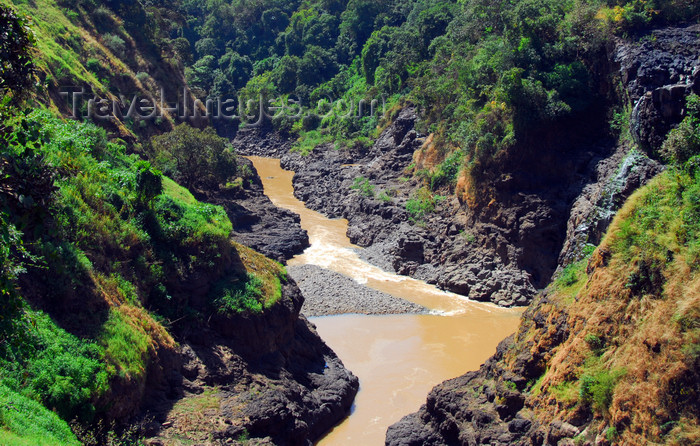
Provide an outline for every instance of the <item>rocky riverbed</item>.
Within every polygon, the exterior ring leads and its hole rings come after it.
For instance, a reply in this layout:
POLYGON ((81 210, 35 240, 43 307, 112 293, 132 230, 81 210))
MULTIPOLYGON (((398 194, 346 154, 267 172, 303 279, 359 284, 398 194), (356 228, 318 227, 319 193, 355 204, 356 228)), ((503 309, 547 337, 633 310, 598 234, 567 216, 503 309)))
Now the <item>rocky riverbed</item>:
POLYGON ((419 305, 370 288, 358 283, 352 279, 343 275, 314 265, 289 266, 287 272, 297 283, 305 298, 304 304, 301 311, 306 317, 346 314, 359 314, 372 315, 420 313, 426 313, 427 309, 419 305))
MULTIPOLYGON (((629 147, 617 147, 605 139, 594 143, 588 142, 543 166, 552 166, 546 178, 565 187, 552 188, 548 182, 521 188, 531 192, 514 194, 504 191, 496 204, 483 209, 471 209, 451 194, 435 201, 435 210, 417 219, 405 206, 422 185, 411 169, 424 146, 429 145, 430 136, 420 134, 414 129, 419 116, 412 107, 401 111, 372 147, 351 147, 340 151, 321 145, 305 157, 289 151, 291 144, 282 135, 251 130, 242 132, 234 142, 239 153, 280 157, 283 168, 294 171, 295 195, 310 208, 333 218, 345 218, 349 221, 348 236, 353 243, 366 248, 362 254, 364 259, 386 270, 413 277, 479 301, 488 301, 503 306, 520 306, 528 304, 538 290, 546 285, 558 267, 559 259, 571 260, 580 255, 586 243, 594 243, 605 230, 614 212, 633 190, 660 170, 658 166, 643 155, 628 156, 629 147), (353 186, 358 179, 367 181, 373 190, 373 194, 363 193, 353 186), (577 235, 577 243, 566 242, 575 231, 577 235)), ((514 176, 527 176, 515 170, 514 176)), ((502 185, 509 190, 515 186, 502 185)))
MULTIPOLYGON (((353 243, 366 248, 365 259, 386 270, 414 277, 475 300, 492 302, 502 306, 527 305, 540 289, 544 288, 558 269, 581 257, 588 244, 596 244, 604 233, 617 209, 636 188, 645 183, 662 169, 643 152, 630 153, 631 144, 618 145, 606 135, 608 123, 594 118, 573 121, 565 128, 533 131, 533 138, 548 141, 548 146, 532 143, 538 154, 520 154, 526 161, 508 160, 501 166, 502 178, 494 183, 494 197, 488 206, 471 206, 449 191, 437 191, 434 211, 417 218, 405 208, 424 183, 415 174, 418 169, 431 169, 431 135, 421 134, 416 125, 421 117, 410 105, 399 112, 371 147, 357 146, 335 151, 330 145, 319 146, 306 156, 291 152, 291 139, 273 132, 250 129, 240 132, 234 143, 241 154, 281 157, 283 167, 294 172, 295 195, 310 208, 333 218, 346 218, 349 222, 348 235, 353 243), (353 187, 358 180, 365 181, 370 193, 353 187)), ((633 136, 643 148, 657 141, 650 132, 656 128, 667 129, 682 118, 683 96, 700 88, 700 73, 697 69, 698 25, 686 28, 656 31, 653 39, 639 43, 619 42, 610 59, 610 75, 618 73, 636 106, 631 118, 633 136)), ((602 103, 600 112, 589 116, 604 115, 602 103)))

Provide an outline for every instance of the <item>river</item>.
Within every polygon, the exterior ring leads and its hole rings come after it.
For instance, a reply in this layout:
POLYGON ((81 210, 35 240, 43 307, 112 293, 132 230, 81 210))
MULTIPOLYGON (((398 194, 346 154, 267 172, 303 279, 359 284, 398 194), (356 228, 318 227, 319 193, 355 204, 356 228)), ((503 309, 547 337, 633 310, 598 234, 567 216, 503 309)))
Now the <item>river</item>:
POLYGON ((307 209, 293 194, 293 172, 282 170, 278 159, 249 157, 261 177, 266 194, 277 206, 291 210, 301 216, 301 226, 308 231, 311 245, 304 253, 290 260, 289 265, 313 264, 346 275, 367 286, 422 305, 430 309, 431 314, 382 316, 346 315, 309 318, 323 339, 338 355, 344 363, 360 380, 360 389, 350 416, 319 442, 318 446, 347 445, 383 445, 386 428, 420 407, 432 387, 443 381, 477 369, 495 350, 500 341, 515 331, 522 311, 469 301, 464 297, 442 291, 421 281, 386 272, 361 260, 357 253, 360 248, 352 245, 346 235, 347 220, 330 220, 318 212, 307 209))

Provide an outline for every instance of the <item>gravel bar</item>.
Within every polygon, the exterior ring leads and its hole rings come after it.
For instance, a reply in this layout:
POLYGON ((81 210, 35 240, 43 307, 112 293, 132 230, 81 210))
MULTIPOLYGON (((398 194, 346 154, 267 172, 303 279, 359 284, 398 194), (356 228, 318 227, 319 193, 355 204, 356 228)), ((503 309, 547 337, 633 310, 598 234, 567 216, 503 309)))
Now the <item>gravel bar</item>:
POLYGON ((383 315, 390 314, 416 314, 429 312, 425 307, 419 305, 370 288, 360 284, 347 276, 313 265, 287 266, 288 275, 296 281, 306 300, 301 310, 306 317, 348 314, 383 315))

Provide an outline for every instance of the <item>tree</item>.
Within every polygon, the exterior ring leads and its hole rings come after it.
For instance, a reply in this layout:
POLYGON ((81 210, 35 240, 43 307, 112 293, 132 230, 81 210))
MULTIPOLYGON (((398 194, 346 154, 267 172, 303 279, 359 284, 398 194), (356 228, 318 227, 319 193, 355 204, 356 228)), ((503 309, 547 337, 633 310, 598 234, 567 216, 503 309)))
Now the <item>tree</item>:
POLYGON ((232 51, 228 51, 219 61, 219 66, 228 80, 234 87, 236 89, 243 87, 252 76, 253 65, 249 57, 241 55, 232 51))
POLYGON ((364 46, 361 53, 361 58, 363 73, 368 84, 374 84, 375 71, 379 66, 381 57, 387 52, 390 32, 390 28, 385 26, 380 30, 373 32, 371 36, 367 41, 364 46))
POLYGON ((214 78, 214 72, 216 68, 217 62, 214 56, 210 55, 206 55, 200 59, 190 68, 186 69, 186 75, 189 85, 201 88, 205 90, 209 90, 213 84, 214 78))
POLYGON ((29 26, 29 19, 19 15, 9 7, 0 4, 0 53, 0 91, 4 96, 9 93, 14 103, 22 99, 32 84, 34 69, 31 54, 31 48, 34 44, 34 37, 29 26))
POLYGON ((304 55, 298 63, 297 80, 298 85, 315 86, 324 81, 332 77, 337 72, 337 68, 335 56, 332 51, 316 46, 309 46, 304 55))
POLYGON ((185 124, 180 124, 172 131, 165 134, 153 137, 150 142, 155 161, 163 171, 188 188, 196 188, 213 189, 224 183, 231 177, 235 176, 237 167, 235 152, 226 139, 218 136, 213 128, 197 129, 185 124))
POLYGON ((139 202, 142 204, 147 206, 151 204, 154 198, 163 192, 162 179, 162 175, 160 171, 153 169, 148 161, 140 161, 135 164, 138 171, 136 178, 136 188, 139 202))
POLYGON ((289 93, 293 92, 297 85, 296 75, 298 69, 299 59, 295 56, 284 56, 280 61, 273 73, 273 80, 278 87, 281 93, 289 93))

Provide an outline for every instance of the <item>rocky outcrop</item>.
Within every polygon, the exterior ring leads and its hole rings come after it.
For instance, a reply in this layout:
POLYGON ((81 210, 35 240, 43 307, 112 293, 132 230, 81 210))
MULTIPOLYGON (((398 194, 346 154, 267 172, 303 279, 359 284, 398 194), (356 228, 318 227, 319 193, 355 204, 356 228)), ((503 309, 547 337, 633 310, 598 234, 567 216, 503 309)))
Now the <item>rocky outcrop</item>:
POLYGON ((424 406, 416 413, 406 416, 387 430, 386 445, 391 446, 486 445, 511 445, 556 444, 562 437, 571 439, 580 433, 580 429, 567 422, 558 421, 549 425, 544 425, 537 420, 526 406, 525 388, 544 373, 546 362, 551 358, 551 351, 567 338, 569 331, 566 313, 551 305, 547 294, 537 299, 523 317, 523 321, 517 335, 509 337, 500 343, 495 354, 478 370, 440 384, 431 391, 424 406), (524 346, 516 342, 516 338, 523 339, 527 333, 548 334, 524 346))
POLYGON ((284 154, 282 166, 296 172, 294 179, 295 193, 309 208, 320 211, 332 217, 343 217, 349 220, 348 235, 352 242, 367 248, 363 253, 366 259, 386 269, 415 277, 479 301, 489 301, 503 306, 526 305, 540 288, 545 286, 555 269, 564 238, 569 207, 583 186, 592 180, 590 171, 611 152, 610 146, 603 144, 576 151, 562 171, 571 172, 566 187, 554 191, 550 188, 533 193, 504 194, 499 205, 477 210, 471 209, 452 195, 436 202, 435 211, 417 219, 405 209, 407 204, 421 184, 418 179, 409 179, 415 152, 425 144, 425 137, 414 130, 417 115, 411 107, 400 112, 371 148, 355 147, 339 151, 322 145, 306 157, 293 153, 284 154), (373 189, 373 194, 358 190, 355 183, 366 179, 373 189))
POLYGON ((692 92, 700 94, 700 25, 693 25, 683 28, 673 28, 657 30, 637 42, 619 41, 616 46, 614 61, 619 64, 621 79, 629 95, 630 101, 634 107, 631 118, 631 130, 636 142, 648 153, 655 154, 669 130, 683 120, 685 97, 692 92))
POLYGON ((253 165, 249 160, 240 157, 238 162, 246 167, 252 173, 242 188, 231 190, 220 190, 207 192, 199 198, 211 203, 223 206, 233 225, 233 231, 232 236, 234 240, 257 251, 270 258, 282 263, 300 253, 309 246, 309 240, 307 232, 301 228, 299 216, 288 210, 275 206, 264 193, 262 182, 253 165))
POLYGON ((166 395, 152 401, 148 411, 155 419, 150 428, 148 445, 168 444, 184 439, 228 444, 243 438, 261 438, 278 445, 306 445, 318 438, 347 415, 358 388, 358 380, 322 341, 311 324, 298 314, 304 300, 294 281, 284 284, 280 302, 262 314, 251 314, 228 317, 213 316, 207 324, 189 328, 181 334, 181 369, 172 372, 171 382, 177 382, 166 395), (193 416, 191 407, 200 407, 206 414, 193 416))
POLYGON ((638 150, 632 150, 626 145, 620 145, 612 156, 603 160, 596 160, 594 168, 589 169, 593 174, 591 181, 584 189, 571 208, 565 242, 559 257, 559 270, 568 265, 585 257, 587 247, 597 246, 602 239, 617 211, 631 194, 665 169, 663 165, 651 159, 638 150))
POLYGON ((294 141, 289 135, 277 133, 267 128, 262 128, 250 127, 239 130, 235 138, 232 143, 238 153, 248 156, 258 156, 280 158, 289 151, 294 141))

